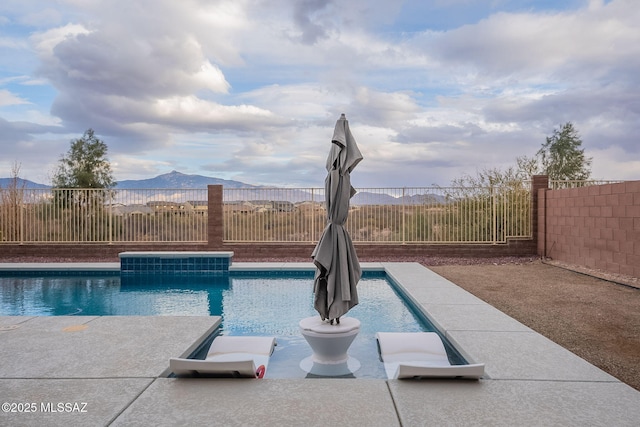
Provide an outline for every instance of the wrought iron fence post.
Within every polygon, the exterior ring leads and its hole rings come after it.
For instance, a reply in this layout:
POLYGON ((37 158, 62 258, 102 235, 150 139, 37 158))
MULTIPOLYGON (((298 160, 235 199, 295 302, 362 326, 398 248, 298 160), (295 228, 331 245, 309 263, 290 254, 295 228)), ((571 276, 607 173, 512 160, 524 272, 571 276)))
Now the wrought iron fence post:
POLYGON ((406 200, 405 196, 406 192, 406 188, 404 186, 402 189, 402 244, 406 244, 406 235, 405 237, 406 229, 406 214, 405 210, 406 204, 406 200))
POLYGON ((19 238, 20 244, 24 244, 24 223, 25 223, 24 219, 26 207, 24 204, 24 200, 22 200, 21 199, 19 208, 20 210, 20 215, 19 234, 19 238))
POLYGON ((113 244, 113 211, 114 197, 113 191, 109 191, 110 199, 108 218, 109 222, 108 239, 109 244, 113 244))
POLYGON ((490 187, 490 192, 492 203, 492 224, 493 222, 492 244, 496 244, 497 242, 497 215, 496 200, 495 191, 493 186, 490 187))
POLYGON ((314 195, 315 191, 315 188, 311 188, 311 231, 310 235, 312 243, 316 240, 315 235, 315 215, 316 217, 315 210, 315 199, 314 195))
MULTIPOLYGON (((502 194, 501 197, 503 201, 503 218, 502 225, 501 242, 506 243, 507 241, 507 231, 508 217, 507 212, 508 206, 511 211, 514 208, 514 203, 513 196, 510 196, 509 204, 504 194, 502 194)), ((510 194, 514 193, 510 190, 510 194)), ((510 211, 509 217, 512 215, 510 211)), ((511 231, 509 235, 513 234, 511 231)))

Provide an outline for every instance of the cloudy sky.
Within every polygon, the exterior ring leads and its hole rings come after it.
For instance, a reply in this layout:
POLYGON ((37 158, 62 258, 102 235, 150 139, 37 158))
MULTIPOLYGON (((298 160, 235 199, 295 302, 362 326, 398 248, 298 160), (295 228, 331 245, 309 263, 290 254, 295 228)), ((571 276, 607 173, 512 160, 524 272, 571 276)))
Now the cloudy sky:
POLYGON ((70 142, 91 127, 108 146, 115 180, 149 178, 172 170, 264 185, 322 187, 325 163, 336 119, 344 112, 365 158, 351 176, 355 187, 382 187, 448 185, 452 179, 484 169, 509 167, 519 155, 533 156, 554 130, 570 120, 580 133, 586 154, 592 158, 593 179, 640 179, 640 8, 637 0, 344 0, 3 0, 0 4, 0 177, 11 177, 12 164, 19 164, 21 177, 48 185, 59 158, 69 150, 70 142))

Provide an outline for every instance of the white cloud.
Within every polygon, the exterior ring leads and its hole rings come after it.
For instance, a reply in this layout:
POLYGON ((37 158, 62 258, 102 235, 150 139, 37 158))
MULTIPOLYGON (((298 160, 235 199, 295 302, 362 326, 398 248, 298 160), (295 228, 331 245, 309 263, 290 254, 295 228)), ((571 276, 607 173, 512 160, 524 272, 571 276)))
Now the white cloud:
POLYGON ((207 173, 257 184, 322 185, 328 140, 338 115, 346 112, 365 157, 353 179, 376 186, 445 184, 465 171, 512 164, 517 156, 534 154, 554 128, 571 120, 581 133, 586 151, 595 154, 593 168, 606 178, 607 172, 631 175, 640 155, 635 135, 640 131, 640 95, 637 91, 640 69, 640 10, 633 0, 596 1, 554 4, 555 10, 523 2, 422 2, 318 1, 182 0, 65 0, 49 10, 32 1, 11 4, 12 22, 23 22, 21 32, 2 36, 0 48, 33 59, 14 65, 16 71, 0 74, 0 119, 4 141, 22 141, 28 149, 47 140, 47 158, 23 154, 34 162, 23 171, 42 169, 42 163, 55 161, 54 149, 64 152, 69 141, 50 136, 53 131, 76 136, 91 126, 108 143, 119 179, 175 169, 190 173, 207 173), (55 101, 43 100, 34 83, 43 84, 55 101), (435 16, 442 16, 446 24, 434 25, 435 16))
POLYGON ((640 13, 632 0, 612 1, 605 6, 588 8, 576 11, 541 13, 498 13, 474 25, 468 25, 441 35, 434 39, 426 40, 426 50, 437 54, 445 62, 452 65, 469 66, 483 74, 487 73, 492 77, 516 74, 524 79, 557 78, 585 79, 590 81, 614 72, 620 67, 637 67, 640 62, 640 29, 637 25, 640 13))
POLYGON ((0 107, 8 106, 11 105, 15 105, 28 104, 29 102, 13 94, 7 90, 0 90, 0 107))
POLYGON ((264 126, 273 126, 283 122, 269 111, 250 105, 240 105, 226 106, 199 99, 193 96, 186 97, 175 97, 156 100, 153 105, 154 120, 181 127, 193 126, 211 130, 229 128, 254 128, 264 126))
POLYGON ((135 158, 125 155, 116 154, 108 156, 111 164, 114 176, 119 177, 127 177, 127 179, 145 179, 159 175, 171 171, 174 165, 167 161, 161 161, 142 158, 135 158))
POLYGON ((67 25, 50 29, 40 33, 33 34, 31 37, 32 42, 36 50, 45 60, 54 55, 54 48, 64 41, 75 37, 81 34, 88 34, 91 32, 81 24, 67 24, 67 25))
POLYGON ((618 147, 610 147, 603 149, 589 150, 584 153, 588 156, 593 157, 592 170, 592 179, 618 180, 638 180, 638 171, 640 171, 640 158, 629 158, 629 154, 618 147))

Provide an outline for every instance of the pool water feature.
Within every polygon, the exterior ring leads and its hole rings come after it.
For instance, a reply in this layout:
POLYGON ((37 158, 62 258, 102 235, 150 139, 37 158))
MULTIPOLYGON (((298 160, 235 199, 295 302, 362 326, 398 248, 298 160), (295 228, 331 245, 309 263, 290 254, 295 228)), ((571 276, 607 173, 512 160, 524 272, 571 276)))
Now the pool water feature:
MULTIPOLYGON (((277 275, 261 272, 252 274, 196 275, 117 275, 14 277, 0 277, 0 315, 39 316, 81 315, 85 316, 126 315, 222 316, 221 334, 232 335, 249 335, 276 336, 278 344, 270 362, 267 378, 295 378, 308 376, 299 366, 299 362, 311 354, 311 349, 299 331, 299 320, 317 314, 313 308, 313 272, 281 272, 277 275)), ((347 314, 361 321, 361 331, 350 347, 349 354, 360 362, 361 368, 354 373, 356 378, 385 378, 384 366, 379 360, 375 337, 377 331, 402 332, 434 331, 433 327, 397 294, 383 272, 366 272, 358 286, 360 303, 347 314)), ((449 346, 451 363, 465 363, 459 354, 449 346)))

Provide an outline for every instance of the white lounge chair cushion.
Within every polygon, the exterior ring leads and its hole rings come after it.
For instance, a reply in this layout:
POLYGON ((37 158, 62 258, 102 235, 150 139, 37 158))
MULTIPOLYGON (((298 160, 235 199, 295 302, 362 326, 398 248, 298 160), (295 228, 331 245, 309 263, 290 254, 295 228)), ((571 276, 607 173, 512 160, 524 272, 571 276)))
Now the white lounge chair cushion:
POLYGON ((276 341, 275 337, 240 336, 220 336, 215 338, 210 347, 207 355, 207 359, 220 354, 241 353, 245 353, 254 355, 258 354, 261 355, 270 356, 273 352, 276 341))
POLYGON ((444 345, 437 333, 433 332, 396 333, 392 332, 378 332, 377 337, 382 358, 384 362, 389 362, 421 361, 430 362, 439 366, 446 366, 450 365, 444 345))
POLYGON ((455 377, 480 378, 484 372, 484 364, 468 365, 451 365, 448 358, 443 342, 436 332, 413 332, 409 333, 379 332, 376 336, 378 341, 381 358, 384 363, 388 379, 395 379, 425 377, 455 377))
POLYGON ((205 360, 170 358, 170 367, 173 373, 179 376, 192 376, 196 374, 214 376, 246 377, 253 378, 257 377, 256 371, 259 366, 267 367, 276 342, 274 337, 221 336, 214 339, 205 360))

